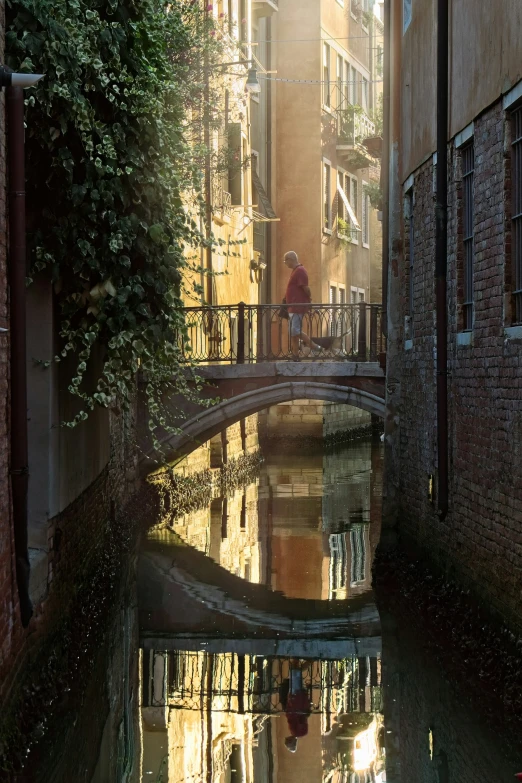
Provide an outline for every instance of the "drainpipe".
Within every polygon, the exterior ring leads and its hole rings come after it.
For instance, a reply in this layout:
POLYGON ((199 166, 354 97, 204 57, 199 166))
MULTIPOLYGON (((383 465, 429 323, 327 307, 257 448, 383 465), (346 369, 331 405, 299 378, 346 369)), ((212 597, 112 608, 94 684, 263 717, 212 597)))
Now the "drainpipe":
POLYGON ((391 79, 390 71, 391 63, 390 43, 391 39, 391 0, 385 0, 384 7, 384 39, 383 72, 383 150, 381 164, 381 190, 383 195, 382 212, 382 313, 381 328, 383 333, 386 337, 388 333, 387 315, 388 311, 388 287, 389 257, 390 253, 389 242, 390 237, 389 226, 390 180, 390 156, 391 138, 390 119, 391 103, 390 99, 391 79))
POLYGON ((11 87, 6 90, 7 143, 9 187, 9 215, 8 219, 9 247, 10 338, 11 348, 10 364, 11 418, 11 463, 10 467, 17 584, 19 597, 22 625, 27 626, 33 612, 29 594, 28 519, 28 445, 27 400, 26 337, 26 251, 24 101, 22 87, 11 87))
POLYGON ((435 272, 436 294, 436 324, 437 346, 436 364, 437 380, 437 442, 438 464, 438 490, 437 497, 439 516, 444 519, 448 510, 448 420, 447 327, 447 208, 448 191, 447 170, 448 113, 449 76, 448 78, 449 48, 448 24, 449 20, 448 0, 438 0, 437 67, 437 169, 436 218, 435 272))

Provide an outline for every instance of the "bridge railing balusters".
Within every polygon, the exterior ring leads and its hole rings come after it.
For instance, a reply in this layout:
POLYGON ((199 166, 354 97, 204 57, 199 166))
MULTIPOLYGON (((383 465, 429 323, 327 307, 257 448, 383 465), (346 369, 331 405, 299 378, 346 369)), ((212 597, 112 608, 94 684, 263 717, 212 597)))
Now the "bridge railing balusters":
POLYGON ((281 316, 281 305, 248 305, 242 302, 237 305, 209 306, 185 308, 185 329, 178 339, 188 363, 236 363, 277 361, 298 358, 303 361, 337 360, 365 362, 381 360, 385 349, 385 339, 381 331, 382 305, 362 302, 344 304, 312 304, 303 317, 302 329, 321 350, 317 352, 302 343, 298 357, 293 356, 290 335, 289 320, 281 316))

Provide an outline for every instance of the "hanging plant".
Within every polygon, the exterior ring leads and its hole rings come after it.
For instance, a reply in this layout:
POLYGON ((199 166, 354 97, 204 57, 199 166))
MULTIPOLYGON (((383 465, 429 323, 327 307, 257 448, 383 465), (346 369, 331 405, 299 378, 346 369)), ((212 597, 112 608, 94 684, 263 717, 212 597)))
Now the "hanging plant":
POLYGON ((129 405, 134 395, 137 369, 144 370, 151 429, 166 424, 160 399, 169 386, 192 395, 184 375, 186 338, 182 306, 182 283, 189 268, 199 273, 197 248, 205 241, 200 232, 202 201, 197 127, 189 119, 202 115, 204 62, 212 64, 220 55, 220 44, 214 39, 212 15, 199 2, 141 0, 7 0, 6 62, 17 71, 41 72, 46 75, 26 97, 26 150, 29 244, 31 277, 42 273, 52 278, 59 315, 60 352, 54 357, 42 357, 44 365, 74 355, 76 369, 68 390, 83 401, 82 409, 68 427, 84 420, 95 406, 129 405), (95 344, 103 346, 103 367, 92 394, 84 392, 84 377, 95 344))

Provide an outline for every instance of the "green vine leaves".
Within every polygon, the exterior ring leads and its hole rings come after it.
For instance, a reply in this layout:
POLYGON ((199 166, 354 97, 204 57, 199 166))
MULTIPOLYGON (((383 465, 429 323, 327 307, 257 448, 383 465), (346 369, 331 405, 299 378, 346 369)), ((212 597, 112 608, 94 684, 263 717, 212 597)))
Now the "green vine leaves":
POLYGON ((137 369, 144 371, 151 429, 165 424, 160 397, 170 385, 190 395, 195 387, 185 379, 184 358, 187 346, 181 299, 184 274, 204 241, 198 220, 202 210, 201 175, 192 143, 187 142, 185 130, 187 114, 201 110, 203 57, 214 58, 219 54, 205 9, 198 2, 145 0, 7 0, 6 62, 16 70, 42 72, 46 76, 26 96, 26 153, 28 222, 31 275, 48 274, 53 282, 59 316, 60 350, 54 361, 73 355, 77 366, 68 390, 82 401, 81 410, 67 426, 76 426, 96 406, 128 406, 135 394, 137 369), (85 383, 94 344, 103 346, 103 368, 92 395, 84 392, 85 383))

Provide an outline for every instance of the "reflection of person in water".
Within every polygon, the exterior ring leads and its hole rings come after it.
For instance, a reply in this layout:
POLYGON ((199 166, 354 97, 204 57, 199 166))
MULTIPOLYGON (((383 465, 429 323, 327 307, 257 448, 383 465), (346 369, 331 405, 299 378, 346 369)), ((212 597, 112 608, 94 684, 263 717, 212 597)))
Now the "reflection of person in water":
POLYGON ((308 717, 311 711, 311 706, 309 697, 303 682, 303 669, 306 665, 302 666, 298 660, 292 659, 290 662, 289 677, 285 682, 286 688, 286 693, 282 700, 286 715, 290 734, 285 740, 285 746, 291 752, 295 753, 297 749, 298 738, 308 735, 308 717))

